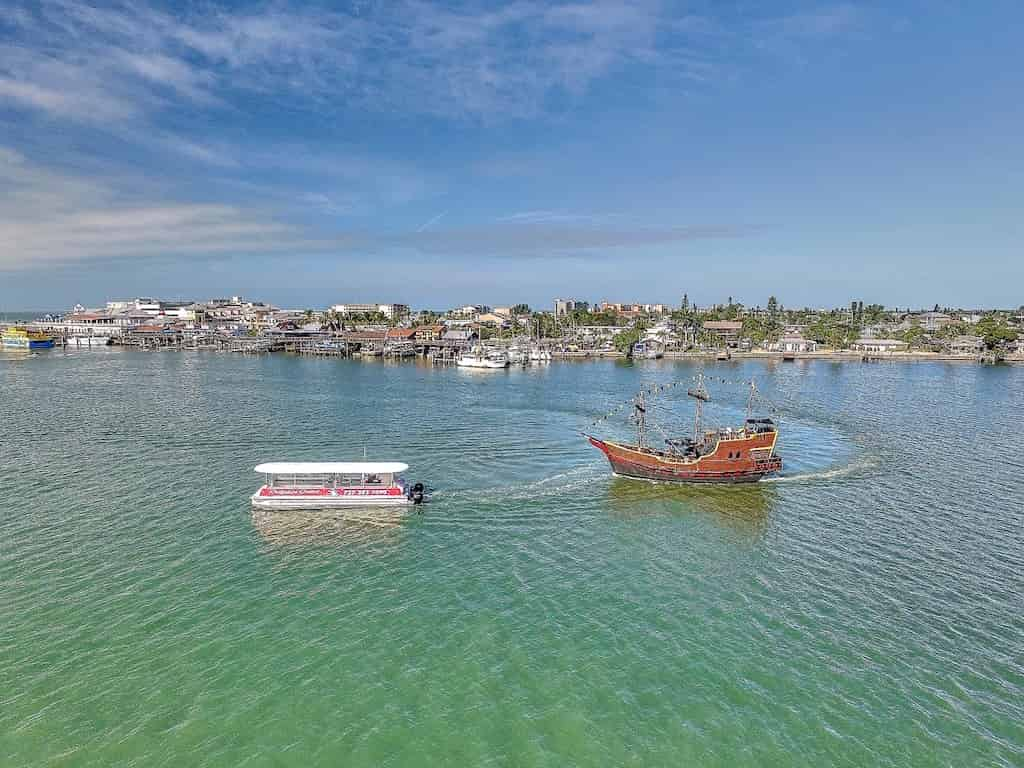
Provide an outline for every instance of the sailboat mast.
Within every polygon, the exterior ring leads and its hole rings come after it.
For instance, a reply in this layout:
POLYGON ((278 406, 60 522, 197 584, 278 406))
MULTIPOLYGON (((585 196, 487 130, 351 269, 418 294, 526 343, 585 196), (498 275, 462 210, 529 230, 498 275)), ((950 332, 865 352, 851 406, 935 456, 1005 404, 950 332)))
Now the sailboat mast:
POLYGON ((747 413, 747 422, 752 418, 753 403, 756 391, 756 385, 753 379, 750 383, 750 392, 748 400, 747 413))
POLYGON ((698 384, 696 389, 692 395, 696 401, 695 409, 694 432, 694 436, 693 440, 695 444, 700 441, 702 428, 702 410, 703 402, 706 397, 703 381, 703 372, 698 374, 698 384))

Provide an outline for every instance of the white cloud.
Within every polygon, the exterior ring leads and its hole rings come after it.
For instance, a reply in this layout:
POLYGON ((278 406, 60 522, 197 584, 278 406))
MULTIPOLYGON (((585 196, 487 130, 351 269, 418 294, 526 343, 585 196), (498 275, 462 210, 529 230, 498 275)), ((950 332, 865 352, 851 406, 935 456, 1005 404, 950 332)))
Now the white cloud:
MULTIPOLYGON (((583 93, 594 80, 632 63, 657 68, 662 62, 678 72, 679 58, 660 60, 661 53, 678 47, 672 39, 658 37, 659 24, 669 22, 656 2, 601 0, 553 5, 537 0, 519 0, 494 9, 470 4, 455 10, 419 0, 403 0, 346 13, 277 5, 255 11, 231 11, 214 7, 175 16, 144 4, 123 4, 101 8, 65 0, 47 0, 36 13, 19 7, 17 25, 24 48, 19 66, 0 58, 0 75, 43 88, 96 74, 103 76, 87 95, 98 101, 131 102, 142 113, 166 107, 168 94, 201 103, 216 103, 218 90, 287 93, 324 110, 336 99, 366 108, 489 117, 534 113, 554 92, 583 93), (48 64, 76 71, 75 78, 47 76, 48 64)), ((98 120, 81 103, 76 110, 43 95, 15 94, 9 86, 6 95, 24 104, 85 120, 98 120)))
MULTIPOLYGON (((535 115, 553 104, 564 105, 587 94, 597 81, 628 70, 664 91, 682 92, 687 83, 705 83, 719 75, 723 49, 733 45, 767 47, 775 40, 833 36, 853 26, 861 16, 851 4, 827 5, 798 14, 729 25, 660 0, 580 0, 556 3, 520 0, 494 5, 473 0, 451 7, 423 0, 399 0, 334 12, 286 1, 250 10, 203 4, 170 12, 142 3, 116 2, 103 8, 71 0, 43 0, 41 5, 15 0, 7 22, 17 33, 17 45, 0 45, 0 101, 93 124, 118 125, 131 118, 146 126, 183 102, 205 108, 246 108, 243 92, 287 101, 290 109, 330 112, 348 109, 488 120, 535 115)), ((182 143, 185 155, 200 159, 203 154, 182 143)))
POLYGON ((18 152, 0 147, 0 186, 6 191, 0 200, 0 270, 20 270, 85 259, 279 251, 288 252, 306 243, 294 229, 254 212, 226 205, 141 200, 143 189, 125 189, 40 167, 25 160, 18 152))

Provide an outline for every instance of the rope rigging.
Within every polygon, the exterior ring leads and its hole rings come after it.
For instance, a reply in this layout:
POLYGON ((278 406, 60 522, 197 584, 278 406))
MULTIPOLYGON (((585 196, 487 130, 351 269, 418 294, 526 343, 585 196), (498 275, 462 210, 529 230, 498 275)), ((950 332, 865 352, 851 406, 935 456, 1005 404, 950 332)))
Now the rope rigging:
MULTIPOLYGON (((644 399, 643 406, 645 412, 658 411, 664 412, 676 419, 679 415, 672 410, 672 406, 653 397, 679 387, 688 387, 691 383, 700 381, 729 386, 741 386, 750 388, 748 404, 748 418, 750 418, 755 403, 769 414, 773 419, 777 420, 781 410, 770 400, 760 393, 753 380, 735 380, 706 374, 702 371, 689 379, 645 386, 632 398, 622 401, 609 411, 590 422, 586 429, 590 430, 620 413, 627 407, 637 408, 638 399, 642 396, 652 396, 650 400, 644 399)), ((664 438, 673 451, 672 443, 656 421, 652 420, 651 423, 664 438)), ((630 420, 635 422, 636 416, 635 412, 630 420)))

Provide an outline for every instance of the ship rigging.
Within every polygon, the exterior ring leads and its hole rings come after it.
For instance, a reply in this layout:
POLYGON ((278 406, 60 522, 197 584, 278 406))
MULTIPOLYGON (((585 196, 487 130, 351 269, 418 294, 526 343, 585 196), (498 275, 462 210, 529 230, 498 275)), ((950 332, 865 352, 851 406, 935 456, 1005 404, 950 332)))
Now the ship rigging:
MULTIPOLYGON (((702 372, 694 378, 695 385, 687 387, 687 396, 695 401, 692 437, 669 437, 650 414, 653 396, 683 383, 675 382, 642 390, 627 404, 632 406, 632 421, 636 428, 636 443, 628 443, 602 439, 584 432, 589 442, 605 454, 615 475, 666 482, 736 483, 757 481, 782 469, 782 459, 775 452, 779 428, 771 416, 754 417, 755 406, 764 406, 771 415, 778 412, 758 391, 754 381, 744 382, 749 388, 745 421, 741 427, 706 429, 703 422, 703 407, 711 398, 706 386, 706 378, 702 372), (661 436, 664 447, 655 447, 649 440, 652 426, 661 436)), ((615 414, 620 408, 592 422, 591 428, 615 414)))

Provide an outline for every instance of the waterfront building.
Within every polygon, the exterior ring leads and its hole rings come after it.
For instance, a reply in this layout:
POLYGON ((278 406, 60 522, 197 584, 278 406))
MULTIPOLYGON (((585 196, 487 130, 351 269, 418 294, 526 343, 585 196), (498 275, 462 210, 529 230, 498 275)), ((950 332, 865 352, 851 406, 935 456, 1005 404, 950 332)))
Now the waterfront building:
POLYGON ((702 323, 702 329, 727 345, 733 347, 737 346, 739 339, 739 335, 742 328, 742 322, 738 321, 729 321, 709 320, 702 323))
POLYGON ((898 339, 876 338, 858 338, 851 346, 852 349, 859 351, 880 353, 905 351, 909 348, 907 342, 898 339))
POLYGON ((963 335, 955 338, 949 344, 950 351, 956 354, 981 354, 985 349, 985 342, 981 337, 969 335, 963 335))
POLYGON ((777 341, 767 346, 770 351, 800 353, 816 352, 818 347, 817 342, 810 339, 806 339, 801 333, 789 333, 784 335, 777 341))
POLYGON ((431 324, 418 326, 414 328, 414 337, 417 342, 422 342, 435 341, 441 338, 446 331, 446 327, 442 324, 431 324))
POLYGON ((76 311, 56 320, 38 323, 39 326, 58 333, 69 339, 107 339, 121 336, 134 328, 153 320, 152 315, 136 310, 114 311, 103 309, 87 310, 78 305, 76 311))
POLYGON ((450 329, 444 333, 442 339, 445 341, 460 343, 470 343, 478 338, 476 331, 471 329, 450 329))

